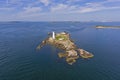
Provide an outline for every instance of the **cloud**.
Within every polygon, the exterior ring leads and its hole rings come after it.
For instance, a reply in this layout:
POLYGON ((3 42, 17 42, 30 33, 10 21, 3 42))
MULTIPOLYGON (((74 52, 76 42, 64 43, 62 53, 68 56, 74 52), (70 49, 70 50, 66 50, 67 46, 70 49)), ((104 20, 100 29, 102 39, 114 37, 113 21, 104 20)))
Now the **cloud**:
POLYGON ((94 8, 82 8, 78 11, 76 12, 80 13, 84 13, 97 11, 100 9, 94 8))
POLYGON ((9 4, 19 4, 17 5, 22 4, 22 0, 6 0, 6 3, 9 4))
POLYGON ((14 8, 2 7, 1 9, 0 7, 0 11, 10 11, 14 10, 14 8))
POLYGON ((57 14, 64 13, 68 14, 71 13, 83 13, 95 11, 97 10, 89 7, 88 6, 88 5, 84 7, 73 5, 61 4, 59 4, 55 6, 52 6, 50 11, 53 13, 59 13, 57 14))
POLYGON ((104 5, 100 2, 92 2, 90 3, 85 3, 85 8, 86 6, 89 7, 97 7, 102 6, 104 5))
POLYGON ((79 7, 74 5, 61 4, 59 4, 55 6, 52 6, 50 11, 53 13, 59 13, 57 14, 63 13, 67 13, 65 14, 76 12, 74 11, 78 10, 79 7))
POLYGON ((51 7, 51 11, 54 12, 62 11, 68 8, 68 5, 60 4, 59 4, 56 6, 51 7))
POLYGON ((90 3, 86 3, 85 6, 80 7, 78 12, 81 13, 85 13, 99 11, 106 10, 119 9, 120 9, 120 6, 108 6, 104 5, 107 3, 105 2, 94 2, 90 3))
MULTIPOLYGON (((114 1, 112 0, 106 0, 108 1, 98 2, 87 2, 83 4, 85 5, 80 6, 82 5, 75 4, 69 5, 71 4, 56 4, 55 6, 51 6, 51 7, 50 11, 54 13, 59 13, 57 14, 64 13, 68 14, 71 13, 87 13, 92 12, 105 10, 120 9, 120 6, 112 5, 114 6, 108 6, 110 2, 110 1, 114 1), (107 6, 105 5, 108 4, 107 6)), ((72 2, 73 1, 75 0, 69 0, 68 1, 72 2)), ((76 0, 74 1, 83 1, 81 0, 76 0)), ((120 1, 120 0, 115 0, 116 1, 120 1)))
POLYGON ((13 3, 17 3, 21 1, 22 0, 5 0, 8 2, 13 3))
POLYGON ((67 4, 68 3, 80 2, 84 0, 67 0, 67 4))
POLYGON ((77 12, 81 13, 85 13, 98 11, 109 10, 116 9, 120 9, 120 7, 96 7, 98 8, 93 7, 89 8, 90 7, 85 7, 87 8, 82 8, 77 12))
POLYGON ((22 12, 21 10, 21 12, 17 14, 17 16, 22 17, 24 17, 29 16, 34 14, 39 13, 43 10, 42 9, 41 7, 24 7, 22 12))
POLYGON ((89 0, 91 1, 81 0, 58 0, 60 1, 56 0, 5 0, 9 2, 4 3, 6 2, 4 1, 2 2, 0 1, 2 3, 0 7, 0 16, 3 16, 3 14, 7 16, 10 16, 7 14, 13 14, 14 16, 14 18, 27 20, 35 18, 34 19, 44 18, 42 19, 47 19, 51 17, 52 18, 51 16, 55 16, 54 18, 58 17, 58 18, 62 19, 64 15, 65 18, 65 15, 69 17, 66 18, 72 17, 70 15, 74 14, 72 15, 75 17, 77 13, 79 16, 82 15, 88 15, 83 13, 87 13, 91 14, 91 12, 93 12, 92 14, 96 13, 100 13, 98 12, 99 10, 102 14, 102 11, 107 11, 105 12, 109 11, 108 12, 117 9, 115 10, 120 10, 120 7, 119 2, 120 0, 112 0, 97 1, 93 1, 89 0))
POLYGON ((48 6, 50 4, 50 0, 38 0, 46 6, 48 6))
POLYGON ((32 13, 39 12, 43 9, 40 7, 25 7, 24 10, 25 13, 32 13))
POLYGON ((107 2, 119 2, 120 0, 107 0, 107 2))

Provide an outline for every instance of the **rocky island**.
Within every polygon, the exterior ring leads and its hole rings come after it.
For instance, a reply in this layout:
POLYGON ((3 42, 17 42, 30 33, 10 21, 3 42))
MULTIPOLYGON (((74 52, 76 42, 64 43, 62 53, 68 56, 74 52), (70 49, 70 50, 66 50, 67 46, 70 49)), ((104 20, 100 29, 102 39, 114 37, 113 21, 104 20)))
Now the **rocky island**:
POLYGON ((65 32, 58 33, 52 32, 52 34, 48 36, 48 38, 42 41, 41 44, 40 43, 37 47, 38 50, 42 48, 44 45, 49 44, 47 45, 52 45, 64 51, 59 53, 58 52, 58 56, 61 58, 65 58, 66 62, 71 65, 76 62, 77 59, 80 58, 87 58, 85 59, 93 57, 93 54, 92 54, 88 52, 83 49, 78 48, 72 40, 71 41, 70 34, 65 32))
POLYGON ((116 29, 120 29, 120 26, 103 26, 99 25, 95 27, 99 29, 105 28, 109 28, 116 29))

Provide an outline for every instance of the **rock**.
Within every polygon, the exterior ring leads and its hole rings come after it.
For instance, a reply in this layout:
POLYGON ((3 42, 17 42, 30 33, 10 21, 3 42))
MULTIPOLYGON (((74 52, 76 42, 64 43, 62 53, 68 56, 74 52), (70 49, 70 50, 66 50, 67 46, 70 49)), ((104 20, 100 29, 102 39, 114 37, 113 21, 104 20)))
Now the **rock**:
POLYGON ((73 56, 71 57, 77 56, 77 52, 74 50, 70 50, 65 52, 69 53, 68 54, 68 57, 73 56))
POLYGON ((86 51, 82 49, 78 49, 79 53, 82 58, 89 58, 93 57, 93 54, 86 51))
POLYGON ((46 44, 52 45, 60 49, 64 50, 64 52, 62 53, 58 53, 58 56, 61 58, 65 58, 67 63, 71 65, 76 62, 76 61, 79 57, 80 56, 83 58, 89 58, 94 56, 90 53, 82 49, 78 49, 76 45, 74 43, 70 38, 70 35, 68 33, 62 32, 60 33, 56 33, 55 37, 53 40, 52 36, 50 36, 46 39, 43 41, 42 42, 40 45, 38 45, 37 49, 39 49, 45 45, 46 44))
POLYGON ((66 62, 71 65, 77 61, 73 58, 66 58, 66 62))
POLYGON ((58 53, 59 58, 63 58, 68 56, 68 54, 66 53, 58 53))

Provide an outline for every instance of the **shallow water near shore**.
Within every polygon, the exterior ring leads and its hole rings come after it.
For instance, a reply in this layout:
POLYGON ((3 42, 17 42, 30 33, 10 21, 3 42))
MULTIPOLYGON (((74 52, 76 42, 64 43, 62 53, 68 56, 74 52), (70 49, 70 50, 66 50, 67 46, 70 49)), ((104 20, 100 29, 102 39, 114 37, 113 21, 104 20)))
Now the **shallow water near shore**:
POLYGON ((95 27, 96 25, 115 26, 120 26, 120 22, 68 22, 0 22, 0 80, 120 80, 120 29, 96 29, 95 27), (66 31, 70 33, 71 37, 75 42, 77 46, 86 50, 94 54, 94 57, 90 59, 78 59, 76 63, 72 65, 73 66, 67 64, 65 60, 58 57, 58 52, 62 52, 60 50, 52 46, 47 45, 38 51, 36 51, 36 48, 39 43, 47 37, 47 33, 52 31, 60 32, 62 31, 66 31))

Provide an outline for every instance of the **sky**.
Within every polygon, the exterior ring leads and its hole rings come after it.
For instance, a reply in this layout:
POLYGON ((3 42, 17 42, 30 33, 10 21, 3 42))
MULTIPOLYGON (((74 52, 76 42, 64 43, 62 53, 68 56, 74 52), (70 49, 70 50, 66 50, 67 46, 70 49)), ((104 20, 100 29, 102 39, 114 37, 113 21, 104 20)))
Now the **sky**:
POLYGON ((120 0, 0 0, 0 21, 100 21, 104 22, 109 21, 120 21, 120 0))

